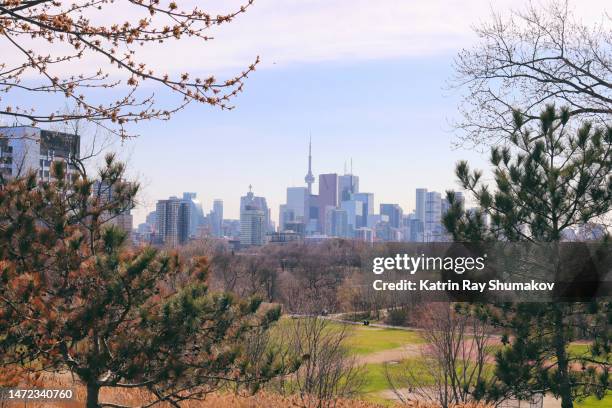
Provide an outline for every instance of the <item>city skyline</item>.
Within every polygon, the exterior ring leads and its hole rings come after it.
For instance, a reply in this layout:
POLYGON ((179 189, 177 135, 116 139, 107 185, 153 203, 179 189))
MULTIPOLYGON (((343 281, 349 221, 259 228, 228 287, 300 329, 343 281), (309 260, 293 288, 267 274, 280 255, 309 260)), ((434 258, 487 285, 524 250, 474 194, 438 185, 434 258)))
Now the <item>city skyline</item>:
MULTIPOLYGON (((405 214, 416 212, 418 199, 416 192, 423 189, 433 191, 426 181, 416 186, 406 186, 411 192, 412 201, 407 203, 391 198, 387 200, 379 198, 375 189, 359 189, 359 181, 368 178, 362 174, 356 174, 352 166, 352 160, 344 161, 343 171, 326 171, 320 173, 312 170, 312 162, 313 158, 311 137, 309 138, 307 155, 305 160, 307 164, 307 173, 302 182, 294 185, 281 187, 286 190, 304 190, 316 195, 321 191, 319 186, 322 180, 326 180, 326 176, 337 176, 337 183, 335 187, 337 194, 336 201, 338 205, 343 201, 341 184, 343 178, 350 177, 355 180, 357 196, 367 194, 373 196, 373 203, 369 204, 377 215, 381 214, 378 206, 387 205, 398 205, 405 214), (308 182, 311 176, 313 181, 308 182)), ((225 197, 214 197, 210 195, 204 201, 198 191, 197 196, 204 213, 212 212, 216 201, 221 201, 224 206, 222 211, 227 215, 228 203, 231 208, 231 200, 225 197), (209 202, 209 207, 203 204, 209 202)), ((255 190, 255 185, 249 184, 236 201, 240 203, 237 207, 237 216, 224 216, 223 219, 230 220, 239 220, 245 197, 245 192, 255 190)), ((271 205, 265 208, 271 213, 269 217, 275 227, 279 227, 280 212, 279 208, 285 200, 283 196, 277 206, 271 205)), ((438 191, 443 197, 446 190, 454 190, 461 193, 461 188, 449 186, 448 188, 438 191)), ((258 194, 264 201, 268 199, 265 191, 257 190, 258 194)), ((177 193, 167 196, 171 198, 187 194, 196 194, 177 191, 177 193)), ((135 227, 146 220, 138 218, 134 222, 135 227)), ((157 196, 156 201, 167 199, 157 196)), ((133 210, 138 213, 138 207, 133 210)), ((318 210, 323 211, 322 207, 318 210)), ((145 216, 149 214, 149 210, 145 216)))

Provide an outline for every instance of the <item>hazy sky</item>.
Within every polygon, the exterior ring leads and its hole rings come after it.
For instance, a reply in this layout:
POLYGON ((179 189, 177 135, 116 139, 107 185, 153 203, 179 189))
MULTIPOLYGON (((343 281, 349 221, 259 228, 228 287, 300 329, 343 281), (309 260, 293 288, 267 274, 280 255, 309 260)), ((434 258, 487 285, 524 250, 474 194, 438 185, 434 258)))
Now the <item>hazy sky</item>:
MULTIPOLYGON (((234 101, 236 109, 229 112, 194 104, 167 122, 156 121, 138 125, 140 138, 113 145, 129 163, 131 174, 143 182, 142 205, 135 212, 135 224, 141 222, 156 200, 187 191, 196 191, 207 213, 216 197, 224 200, 226 218, 238 218, 239 200, 251 183, 256 194, 265 196, 277 222, 278 205, 284 202, 286 186, 303 186, 307 167, 308 136, 313 135, 313 173, 341 172, 352 157, 354 174, 360 176, 360 190, 375 193, 376 209, 381 202, 399 203, 407 212, 414 208, 414 189, 421 186, 440 191, 456 187, 453 171, 456 161, 467 158, 475 167, 486 167, 485 156, 471 150, 453 150, 451 144, 456 139, 450 124, 457 115, 458 92, 446 90, 445 83, 452 74, 452 60, 458 51, 476 41, 470 27, 489 16, 492 10, 503 13, 509 6, 518 7, 520 1, 456 1, 256 0, 254 6, 230 24, 214 30, 215 40, 207 43, 191 41, 170 44, 161 50, 145 50, 144 54, 157 68, 177 72, 215 73, 221 80, 248 66, 258 54, 263 62, 245 83, 245 91, 234 101)), ((607 1, 580 1, 580 16, 586 20, 600 17, 607 1)), ((215 10, 231 10, 239 1, 206 1, 197 3, 215 10)), ((165 96, 156 89, 158 99, 165 96)))

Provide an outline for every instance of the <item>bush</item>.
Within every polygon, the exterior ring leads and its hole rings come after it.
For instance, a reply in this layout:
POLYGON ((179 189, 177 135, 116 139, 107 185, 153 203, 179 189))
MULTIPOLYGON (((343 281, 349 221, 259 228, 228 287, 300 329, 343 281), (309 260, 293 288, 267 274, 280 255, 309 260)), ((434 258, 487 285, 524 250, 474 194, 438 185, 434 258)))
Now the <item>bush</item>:
POLYGON ((390 325, 397 326, 403 326, 407 325, 409 316, 407 309, 403 308, 398 309, 393 309, 388 311, 388 314, 385 320, 385 323, 390 325))

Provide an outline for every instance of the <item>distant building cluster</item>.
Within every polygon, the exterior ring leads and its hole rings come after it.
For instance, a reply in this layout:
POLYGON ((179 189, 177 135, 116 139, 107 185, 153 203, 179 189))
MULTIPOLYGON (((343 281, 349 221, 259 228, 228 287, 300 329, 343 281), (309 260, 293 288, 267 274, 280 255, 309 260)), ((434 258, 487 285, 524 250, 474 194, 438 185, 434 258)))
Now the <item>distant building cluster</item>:
MULTIPOLYGON (((272 221, 270 209, 265 197, 256 195, 251 185, 246 194, 240 198, 240 220, 231 220, 223 218, 223 200, 214 200, 212 211, 205 215, 195 193, 184 193, 182 198, 172 197, 157 202, 156 210, 149 214, 145 223, 139 225, 137 235, 142 241, 173 246, 181 245, 192 239, 208 236, 227 239, 237 247, 259 246, 268 243, 283 243, 299 240, 315 242, 331 238, 355 239, 368 242, 383 241, 410 241, 425 242, 446 241, 450 239, 442 224, 442 217, 450 206, 440 193, 421 188, 416 190, 415 211, 406 215, 400 205, 395 203, 381 203, 376 211, 373 193, 360 191, 359 177, 348 171, 344 174, 328 173, 318 175, 318 193, 314 193, 313 186, 317 180, 312 170, 312 145, 310 142, 308 154, 308 166, 304 187, 287 187, 286 192, 286 202, 280 205, 277 229, 272 221)), ((457 193, 457 200, 463 204, 463 194, 457 193)))
POLYGON ((174 247, 182 245, 191 240, 209 236, 221 238, 226 237, 231 237, 237 240, 240 234, 240 222, 236 220, 225 220, 223 212, 223 199, 214 199, 212 210, 205 216, 201 202, 197 198, 197 194, 193 192, 184 192, 181 198, 175 196, 157 201, 155 210, 148 214, 145 222, 139 225, 135 233, 138 241, 143 242, 174 247))
MULTIPOLYGON (((395 203, 381 203, 376 211, 374 204, 374 194, 360 191, 359 177, 351 171, 342 175, 334 173, 320 174, 318 178, 318 194, 314 194, 312 188, 315 178, 312 172, 312 146, 309 145, 308 170, 305 180, 306 187, 288 187, 286 195, 286 203, 279 206, 279 234, 295 233, 301 238, 307 240, 318 240, 335 237, 363 240, 368 242, 381 241, 409 241, 426 242, 445 241, 450 239, 442 224, 442 217, 449 207, 449 203, 440 193, 421 188, 416 190, 415 211, 406 215, 400 205, 395 203)), ((465 201, 462 193, 456 193, 456 198, 461 204, 465 201)))
MULTIPOLYGON (((317 179, 312 170, 312 144, 309 144, 307 173, 302 187, 287 187, 286 202, 279 206, 278 228, 274 224, 266 198, 255 194, 251 185, 246 194, 240 198, 240 219, 224 219, 224 204, 222 199, 214 199, 211 211, 205 214, 195 192, 184 192, 181 197, 170 197, 156 202, 155 210, 147 215, 145 222, 133 230, 133 220, 130 209, 121 214, 105 215, 106 221, 126 231, 134 242, 176 247, 195 239, 210 237, 226 239, 236 247, 260 246, 269 242, 281 243, 299 240, 315 242, 331 238, 353 239, 368 242, 392 241, 413 242, 441 242, 451 240, 441 221, 451 205, 441 193, 423 188, 416 188, 414 211, 406 213, 398 203, 382 203, 376 208, 374 204, 374 193, 360 191, 359 177, 352 172, 319 174, 317 179), (318 180, 318 192, 313 192, 313 186, 318 180)), ((76 171, 74 164, 80 157, 80 136, 27 126, 0 127, 0 174, 5 180, 35 171, 40 181, 52 179, 51 163, 60 160, 67 164, 68 173, 76 171)), ((574 230, 566 230, 563 238, 567 241, 600 239, 606 232, 605 226, 588 224, 574 230)), ((94 187, 104 200, 111 200, 114 193, 109 187, 97 182, 94 187)), ((457 191, 456 198, 461 205, 465 203, 463 194, 457 191)))

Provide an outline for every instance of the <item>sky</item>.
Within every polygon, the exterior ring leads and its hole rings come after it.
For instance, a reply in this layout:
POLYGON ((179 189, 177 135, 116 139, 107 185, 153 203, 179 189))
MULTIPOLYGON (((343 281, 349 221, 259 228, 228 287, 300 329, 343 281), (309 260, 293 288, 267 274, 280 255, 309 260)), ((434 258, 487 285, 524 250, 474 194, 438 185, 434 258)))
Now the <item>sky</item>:
MULTIPOLYGON (((452 60, 463 47, 469 47, 477 41, 471 27, 488 18, 492 12, 504 14, 512 7, 521 7, 522 1, 461 1, 269 0, 256 0, 255 4, 231 23, 214 29, 214 40, 207 42, 189 40, 142 50, 139 55, 159 70, 213 74, 222 79, 230 77, 244 69, 259 55, 262 62, 246 82, 244 92, 232 102, 237 106, 233 111, 223 111, 203 105, 191 105, 168 121, 151 121, 132 128, 141 136, 124 142, 111 139, 110 149, 117 151, 128 164, 130 175, 141 183, 140 205, 134 211, 136 226, 154 208, 156 200, 187 191, 196 192, 207 213, 211 208, 213 199, 224 199, 225 218, 238 218, 240 196, 252 185, 254 193, 266 197, 275 221, 278 216, 278 205, 284 202, 286 186, 303 186, 307 167, 308 139, 312 136, 314 173, 343 173, 352 160, 353 174, 360 176, 360 190, 374 193, 376 209, 379 203, 398 203, 408 212, 414 208, 414 191, 418 186, 442 192, 457 186, 453 171, 457 160, 467 159, 473 167, 487 168, 486 155, 475 150, 452 148, 457 135, 451 124, 458 119, 457 105, 462 91, 447 88, 453 73, 452 60)), ((605 7, 605 1, 588 0, 580 3, 580 18, 597 21, 605 7)), ((201 8, 218 12, 235 9, 240 1, 197 1, 201 8)), ((160 100, 172 97, 157 89, 152 89, 160 100)), ((121 15, 123 5, 117 4, 116 14, 121 15)))

